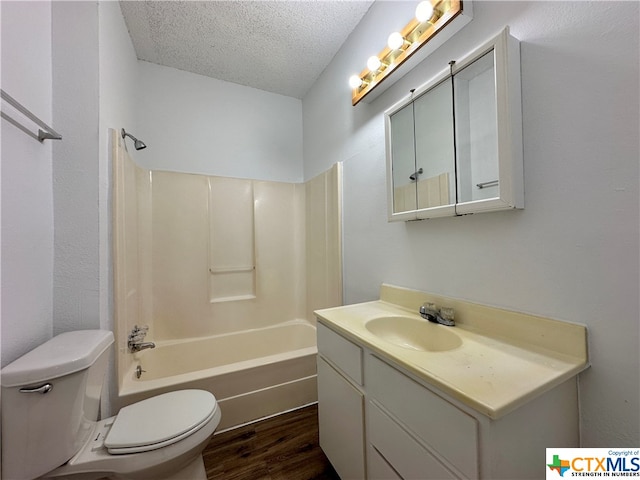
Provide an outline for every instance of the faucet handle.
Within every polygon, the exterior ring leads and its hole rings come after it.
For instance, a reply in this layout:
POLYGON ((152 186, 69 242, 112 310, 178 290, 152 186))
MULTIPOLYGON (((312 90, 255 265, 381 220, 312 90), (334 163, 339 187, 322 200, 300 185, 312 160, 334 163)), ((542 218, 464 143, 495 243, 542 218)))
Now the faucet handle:
POLYGON ((422 306, 429 310, 431 310, 437 312, 440 310, 434 302, 426 302, 422 306))
POLYGON ((431 321, 435 321, 438 314, 438 309, 434 302, 425 302, 419 309, 420 315, 424 318, 431 321))
POLYGON ((453 321, 455 316, 455 313, 454 308, 450 307, 443 307, 439 310, 441 315, 445 320, 449 320, 453 321))
POLYGON ((437 313, 439 312, 439 309, 435 303, 431 302, 425 302, 419 309, 420 313, 428 312, 437 313))
POLYGON ((138 325, 134 325, 133 329, 131 331, 128 336, 128 342, 131 343, 135 342, 139 342, 143 340, 147 334, 150 327, 147 325, 140 327, 138 325))

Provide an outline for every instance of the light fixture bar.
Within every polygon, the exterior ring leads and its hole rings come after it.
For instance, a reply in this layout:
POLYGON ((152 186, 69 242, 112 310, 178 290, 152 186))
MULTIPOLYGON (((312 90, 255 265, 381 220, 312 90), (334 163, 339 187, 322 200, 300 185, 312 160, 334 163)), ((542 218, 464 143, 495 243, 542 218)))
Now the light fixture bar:
POLYGON ((377 54, 381 67, 375 70, 365 69, 357 76, 362 80, 362 84, 354 88, 355 83, 349 82, 352 86, 352 105, 356 105, 360 101, 378 85, 417 51, 462 12, 462 0, 431 0, 433 7, 433 13, 429 20, 421 22, 414 17, 399 33, 403 40, 399 48, 393 49, 387 46, 377 54))

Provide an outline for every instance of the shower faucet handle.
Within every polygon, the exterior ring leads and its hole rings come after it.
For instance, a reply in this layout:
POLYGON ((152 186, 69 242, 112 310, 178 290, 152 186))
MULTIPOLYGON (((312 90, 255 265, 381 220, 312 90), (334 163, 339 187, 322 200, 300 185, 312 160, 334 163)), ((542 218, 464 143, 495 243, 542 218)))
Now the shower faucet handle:
POLYGON ((148 333, 149 327, 148 325, 138 326, 139 325, 134 325, 134 326, 131 333, 132 335, 136 335, 140 334, 145 335, 148 333))
POLYGON ((132 330, 128 336, 128 342, 138 342, 144 339, 148 332, 150 326, 146 325, 140 327, 135 324, 132 330))

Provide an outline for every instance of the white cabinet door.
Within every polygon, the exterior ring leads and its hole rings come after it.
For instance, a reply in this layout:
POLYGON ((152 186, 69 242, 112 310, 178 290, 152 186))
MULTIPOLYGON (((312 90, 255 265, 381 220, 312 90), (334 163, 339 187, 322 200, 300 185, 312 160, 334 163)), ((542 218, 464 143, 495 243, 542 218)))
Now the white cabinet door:
POLYGON ((364 395, 331 366, 319 356, 317 376, 318 380, 318 400, 320 445, 342 480, 360 480, 365 478, 364 435, 364 395))

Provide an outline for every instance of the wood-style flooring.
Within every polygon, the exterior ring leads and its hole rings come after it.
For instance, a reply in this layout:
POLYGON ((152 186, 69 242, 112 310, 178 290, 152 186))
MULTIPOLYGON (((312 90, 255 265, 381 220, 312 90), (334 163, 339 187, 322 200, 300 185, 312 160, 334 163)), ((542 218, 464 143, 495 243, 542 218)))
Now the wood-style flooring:
POLYGON ((338 476, 319 446, 317 412, 317 404, 213 436, 203 455, 208 480, 340 480, 338 476))

